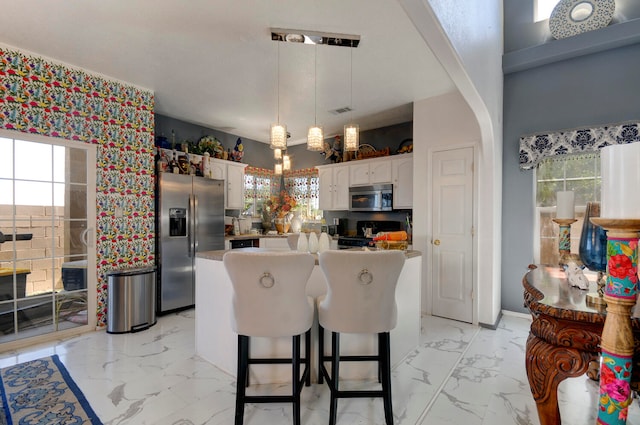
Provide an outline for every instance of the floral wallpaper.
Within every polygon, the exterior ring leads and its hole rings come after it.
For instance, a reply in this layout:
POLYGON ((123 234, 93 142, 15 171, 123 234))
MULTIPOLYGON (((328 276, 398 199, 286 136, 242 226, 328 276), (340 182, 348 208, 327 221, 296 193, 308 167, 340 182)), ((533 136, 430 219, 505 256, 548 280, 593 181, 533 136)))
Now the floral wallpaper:
POLYGON ((543 158, 550 156, 594 152, 604 147, 610 145, 631 143, 640 141, 640 122, 631 122, 598 127, 582 128, 570 130, 534 134, 520 137, 519 164, 521 171, 535 168, 543 158))
POLYGON ((112 81, 96 75, 0 46, 0 128, 61 138, 97 145, 97 260, 98 264, 97 313, 98 326, 106 326, 107 271, 124 268, 151 266, 155 264, 154 175, 153 133, 154 123, 154 97, 152 92, 119 82, 112 81), (122 208, 123 217, 115 217, 116 208, 122 208))

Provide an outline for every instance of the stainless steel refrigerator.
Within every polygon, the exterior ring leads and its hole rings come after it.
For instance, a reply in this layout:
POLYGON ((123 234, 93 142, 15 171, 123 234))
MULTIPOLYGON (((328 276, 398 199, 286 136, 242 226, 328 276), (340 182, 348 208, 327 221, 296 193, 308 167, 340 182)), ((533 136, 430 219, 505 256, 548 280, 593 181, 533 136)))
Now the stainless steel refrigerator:
POLYGON ((193 176, 168 173, 159 173, 157 177, 156 219, 157 287, 157 313, 160 314, 195 306, 195 257, 197 252, 224 249, 224 202, 223 181, 193 176))

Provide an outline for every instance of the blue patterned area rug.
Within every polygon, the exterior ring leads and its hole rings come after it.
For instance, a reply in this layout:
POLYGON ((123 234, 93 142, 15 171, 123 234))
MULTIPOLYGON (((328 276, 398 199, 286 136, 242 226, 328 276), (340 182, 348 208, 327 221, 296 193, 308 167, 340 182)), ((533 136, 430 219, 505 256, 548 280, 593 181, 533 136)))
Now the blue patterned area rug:
POLYGON ((2 399, 4 418, 0 419, 0 423, 13 424, 98 424, 102 424, 84 396, 71 377, 57 355, 55 355, 0 369, 0 390, 2 394, 2 399))

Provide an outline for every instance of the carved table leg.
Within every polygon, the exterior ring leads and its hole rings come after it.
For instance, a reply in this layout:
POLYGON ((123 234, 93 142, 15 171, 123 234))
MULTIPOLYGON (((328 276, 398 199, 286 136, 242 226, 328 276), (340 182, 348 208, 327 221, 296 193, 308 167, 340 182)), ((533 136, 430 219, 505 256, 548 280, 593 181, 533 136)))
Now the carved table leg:
POLYGON ((526 370, 532 394, 536 402, 539 418, 541 425, 561 425, 557 396, 557 389, 560 382, 567 378, 580 376, 587 371, 589 364, 594 358, 593 354, 568 347, 561 347, 550 344, 530 333, 526 346, 526 370))

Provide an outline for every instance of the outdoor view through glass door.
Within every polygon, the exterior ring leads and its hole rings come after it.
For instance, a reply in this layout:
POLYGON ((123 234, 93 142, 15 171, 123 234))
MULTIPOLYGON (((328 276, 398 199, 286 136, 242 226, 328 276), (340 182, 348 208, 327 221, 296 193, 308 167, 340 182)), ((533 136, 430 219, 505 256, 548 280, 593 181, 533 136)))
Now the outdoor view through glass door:
POLYGON ((95 251, 92 231, 95 227, 95 145, 1 131, 0 136, 0 243, 0 343, 12 341, 95 324, 95 251))

